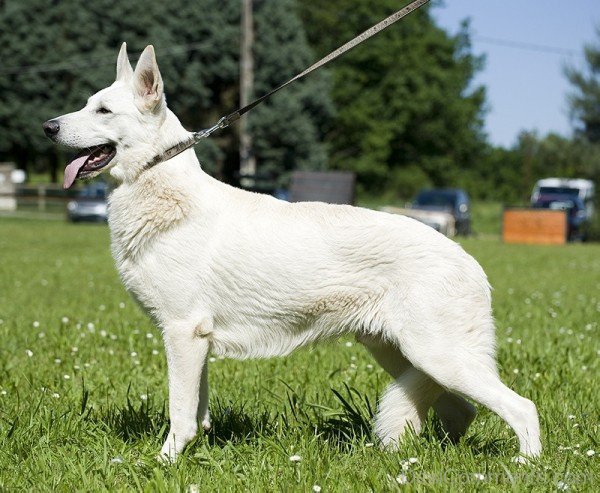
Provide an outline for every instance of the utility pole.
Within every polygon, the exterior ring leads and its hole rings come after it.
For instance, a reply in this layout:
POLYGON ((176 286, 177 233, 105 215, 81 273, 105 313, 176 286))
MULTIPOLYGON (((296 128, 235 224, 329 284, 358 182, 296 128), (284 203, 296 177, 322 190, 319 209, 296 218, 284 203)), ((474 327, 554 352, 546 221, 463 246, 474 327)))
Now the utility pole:
MULTIPOLYGON (((242 4, 241 29, 240 74, 240 108, 249 104, 252 93, 253 81, 253 58, 252 47, 254 36, 253 29, 252 4, 252 0, 241 0, 242 4)), ((248 116, 243 116, 240 121, 240 143, 239 147, 240 163, 240 172, 242 184, 249 185, 253 183, 253 179, 256 172, 256 162, 252 150, 252 138, 248 129, 248 116)))

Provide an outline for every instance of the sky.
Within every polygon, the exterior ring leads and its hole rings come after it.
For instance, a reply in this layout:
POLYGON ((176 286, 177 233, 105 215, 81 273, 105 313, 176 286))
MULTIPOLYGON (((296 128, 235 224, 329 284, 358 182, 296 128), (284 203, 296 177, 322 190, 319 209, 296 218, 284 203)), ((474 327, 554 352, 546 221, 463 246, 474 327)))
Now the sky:
POLYGON ((568 112, 567 97, 571 87, 563 72, 563 66, 570 65, 580 68, 585 67, 583 53, 584 44, 598 44, 600 40, 596 34, 595 27, 600 27, 600 0, 444 0, 442 5, 433 9, 433 16, 442 27, 452 33, 457 31, 463 19, 470 18, 474 54, 486 54, 485 67, 475 79, 475 83, 486 85, 489 110, 486 117, 486 129, 490 142, 496 145, 512 146, 521 130, 537 130, 540 136, 552 131, 567 136, 573 132, 568 112))

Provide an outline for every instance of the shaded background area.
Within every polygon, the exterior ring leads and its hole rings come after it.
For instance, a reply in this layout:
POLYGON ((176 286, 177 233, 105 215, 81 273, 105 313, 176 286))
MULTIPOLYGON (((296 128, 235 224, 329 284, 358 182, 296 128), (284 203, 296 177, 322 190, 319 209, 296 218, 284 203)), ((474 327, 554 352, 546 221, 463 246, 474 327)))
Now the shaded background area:
MULTIPOLYGON (((600 110, 598 38, 587 51, 587 61, 567 73, 573 95, 564 102, 573 115, 573 136, 538 134, 535 129, 523 131, 510 148, 491 144, 484 125, 489 105, 485 87, 477 76, 485 65, 485 55, 475 54, 472 45, 473 33, 467 20, 451 33, 441 26, 442 2, 431 3, 319 72, 287 89, 249 114, 258 173, 267 174, 285 187, 290 171, 336 169, 356 172, 359 197, 382 203, 408 199, 420 188, 428 186, 463 187, 475 198, 513 203, 526 200, 536 179, 554 175, 598 180, 600 173, 597 128, 600 110)), ((126 40, 133 58, 149 43, 155 44, 170 106, 189 129, 203 128, 239 106, 239 57, 241 1, 233 0, 125 2, 66 0, 0 1, 0 161, 12 161, 28 172, 29 181, 59 181, 66 154, 44 138, 39 124, 50 117, 80 108, 88 96, 112 82, 117 49, 126 40)), ((313 0, 254 0, 254 93, 259 96, 401 6, 396 0, 341 0, 332 4, 313 0)), ((203 142, 196 150, 206 170, 219 178, 236 185, 239 175, 238 126, 203 142)))

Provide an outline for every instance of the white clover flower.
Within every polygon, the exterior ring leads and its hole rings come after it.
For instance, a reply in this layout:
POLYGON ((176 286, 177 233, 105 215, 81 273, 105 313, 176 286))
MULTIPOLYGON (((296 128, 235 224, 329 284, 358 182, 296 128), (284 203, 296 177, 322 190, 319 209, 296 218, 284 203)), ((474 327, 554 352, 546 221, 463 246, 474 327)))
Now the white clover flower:
POLYGON ((124 462, 123 458, 121 456, 117 456, 117 457, 112 458, 110 462, 112 463, 119 464, 124 462))
POLYGON ((353 345, 353 343, 349 341, 345 343, 345 346, 348 347, 352 347, 353 345))
POLYGON ((101 337, 105 337, 109 334, 104 330, 101 330, 99 333, 101 337))
POLYGON ((373 369, 373 365, 371 364, 367 364, 366 367, 368 369, 373 369))
POLYGON ((571 414, 572 415, 568 415, 568 419, 571 420, 575 419, 576 416, 571 414))
POLYGON ((408 460, 410 464, 414 464, 420 461, 419 460, 419 459, 415 457, 412 457, 408 459, 408 460))
POLYGON ((93 332, 95 330, 95 326, 94 323, 91 322, 87 324, 87 327, 88 331, 93 332))
POLYGON ((566 491, 569 487, 564 481, 558 481, 557 486, 558 490, 562 491, 566 491))
POLYGON ((365 447, 369 448, 374 446, 374 443, 369 442, 365 444, 365 447))
POLYGON ((595 455, 595 451, 591 449, 586 451, 586 455, 589 457, 591 457, 595 455))
MULTIPOLYGON (((209 360, 209 362, 213 363, 217 361, 218 360, 214 357, 210 357, 209 360)), ((153 350, 153 354, 156 351, 156 354, 158 354, 158 351, 155 350, 153 350)))
POLYGON ((38 336, 40 338, 44 338, 46 334, 45 335, 45 331, 44 333, 43 331, 39 333, 38 336))
MULTIPOLYGON (((159 351, 155 349, 153 349, 152 352, 153 355, 158 355, 159 353, 159 351)), ((209 362, 211 360, 214 360, 214 358, 210 358, 209 362)))
POLYGON ((125 309, 125 303, 121 302, 119 304, 119 308, 123 309, 124 307, 125 309))
POLYGON ((321 491, 321 486, 315 484, 314 486, 313 484, 312 491, 316 493, 322 492, 321 491))
POLYGON ((57 393, 53 393, 52 396, 52 398, 58 398, 61 396, 57 393))
POLYGON ((135 351, 132 351, 130 354, 131 357, 135 357, 139 354, 135 351))
POLYGON ((34 353, 29 349, 26 349, 25 352, 28 357, 32 357, 34 353))
POLYGON ((63 374, 63 378, 66 380, 69 380, 71 378, 70 375, 66 374, 64 376, 63 374))
POLYGON ((541 373, 537 372, 539 373, 535 373, 534 378, 534 379, 538 379, 541 375, 541 373))
POLYGON ((293 455, 289 457, 289 459, 290 461, 296 463, 301 461, 302 459, 303 458, 299 455, 293 455))
POLYGON ((78 347, 74 346, 72 347, 71 348, 71 352, 75 353, 78 352, 78 347))
POLYGON ((200 493, 200 489, 198 485, 194 484, 190 484, 187 489, 187 493, 200 493))
POLYGON ((408 479, 406 475, 404 474, 399 474, 395 479, 397 483, 402 485, 408 483, 408 479))
POLYGON ((40 325, 39 320, 38 322, 37 320, 33 322, 33 327, 38 328, 40 325))
POLYGON ((54 360, 55 365, 56 364, 60 364, 62 362, 61 359, 57 358, 54 360))
POLYGON ((481 473, 475 473, 474 476, 477 480, 481 481, 485 480, 485 475, 481 473))
POLYGON ((99 306, 99 310, 102 311, 104 311, 106 309, 105 304, 104 306, 103 304, 99 306))
POLYGON ((61 321, 63 324, 67 324, 69 322, 69 318, 65 316, 63 316, 61 320, 61 321))
POLYGON ((141 400, 146 401, 148 399, 148 395, 146 394, 141 394, 140 397, 141 400))
POLYGON ((516 374, 520 373, 519 372, 519 369, 515 368, 514 370, 513 368, 513 373, 516 374))
POLYGON ((0 395, 4 396, 7 395, 7 391, 5 390, 1 390, 0 393, 0 395))
POLYGON ((154 339, 152 338, 154 337, 152 333, 147 333, 146 336, 146 338, 150 339, 154 339))

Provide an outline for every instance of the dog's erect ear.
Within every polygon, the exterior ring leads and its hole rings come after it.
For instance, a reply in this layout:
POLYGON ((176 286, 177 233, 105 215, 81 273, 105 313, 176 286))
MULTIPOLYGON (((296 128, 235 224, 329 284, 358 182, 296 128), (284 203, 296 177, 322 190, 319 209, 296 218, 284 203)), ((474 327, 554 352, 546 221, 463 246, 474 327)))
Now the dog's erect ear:
POLYGON ((141 111, 146 111, 158 109, 161 105, 163 97, 163 83, 156 60, 153 45, 148 45, 141 55, 138 62, 133 76, 134 94, 136 103, 141 111))
POLYGON ((125 42, 123 42, 119 52, 117 63, 116 72, 116 81, 126 81, 131 80, 133 74, 133 70, 129 61, 127 53, 127 47, 125 42))

